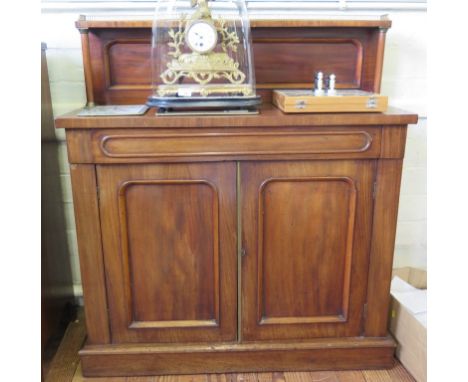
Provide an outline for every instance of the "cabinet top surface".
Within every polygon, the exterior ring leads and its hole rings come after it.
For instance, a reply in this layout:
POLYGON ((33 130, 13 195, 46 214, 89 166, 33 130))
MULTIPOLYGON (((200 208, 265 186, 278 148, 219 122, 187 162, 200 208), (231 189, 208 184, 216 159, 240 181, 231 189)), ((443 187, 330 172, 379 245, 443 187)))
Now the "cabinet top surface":
POLYGON ((384 113, 320 113, 298 114, 286 114, 270 104, 263 104, 258 115, 212 116, 155 116, 155 109, 150 109, 142 116, 83 117, 77 116, 77 110, 56 118, 56 128, 79 129, 112 128, 193 128, 228 127, 288 127, 327 126, 380 125, 400 125, 415 124, 419 117, 415 114, 391 107, 384 113))
MULTIPOLYGON (((325 18, 295 19, 286 20, 282 19, 252 19, 250 22, 252 27, 258 28, 285 27, 315 27, 319 28, 326 27, 344 27, 385 28, 391 28, 392 22, 386 16, 368 17, 362 16, 346 17, 330 16, 325 18)), ((136 18, 132 19, 125 18, 119 19, 115 18, 111 20, 97 17, 86 16, 79 19, 76 23, 77 29, 124 28, 152 28, 152 20, 148 19, 140 19, 136 18)))

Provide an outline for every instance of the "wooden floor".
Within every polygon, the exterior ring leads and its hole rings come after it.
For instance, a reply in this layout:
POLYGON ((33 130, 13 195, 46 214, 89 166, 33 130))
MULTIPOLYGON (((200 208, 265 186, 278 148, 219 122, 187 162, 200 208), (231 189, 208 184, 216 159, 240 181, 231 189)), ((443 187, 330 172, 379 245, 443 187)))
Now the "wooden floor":
POLYGON ((138 377, 91 378, 86 378, 82 376, 80 366, 76 371, 73 382, 271 382, 320 382, 366 382, 373 381, 377 382, 410 381, 415 381, 399 363, 397 366, 390 370, 357 371, 329 372, 291 372, 257 373, 221 374, 170 376, 138 377))
POLYGON ((374 382, 415 381, 400 363, 396 362, 395 368, 388 370, 370 370, 348 371, 300 372, 248 373, 226 374, 218 374, 171 376, 133 377, 93 378, 87 378, 82 376, 77 350, 82 346, 86 334, 82 314, 78 319, 70 324, 58 349, 48 368, 45 378, 45 382, 274 382, 374 382))

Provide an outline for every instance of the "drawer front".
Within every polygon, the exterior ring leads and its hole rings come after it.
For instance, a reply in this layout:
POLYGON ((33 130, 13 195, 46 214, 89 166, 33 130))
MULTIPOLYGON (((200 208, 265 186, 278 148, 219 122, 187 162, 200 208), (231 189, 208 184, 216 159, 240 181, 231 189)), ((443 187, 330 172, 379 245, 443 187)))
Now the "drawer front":
POLYGON ((274 159, 280 157, 312 159, 327 158, 377 158, 380 154, 380 129, 375 127, 357 128, 341 128, 322 129, 266 129, 258 130, 222 129, 173 131, 121 130, 69 131, 67 135, 71 163, 78 163, 170 162, 191 159, 206 161, 225 159, 274 159))

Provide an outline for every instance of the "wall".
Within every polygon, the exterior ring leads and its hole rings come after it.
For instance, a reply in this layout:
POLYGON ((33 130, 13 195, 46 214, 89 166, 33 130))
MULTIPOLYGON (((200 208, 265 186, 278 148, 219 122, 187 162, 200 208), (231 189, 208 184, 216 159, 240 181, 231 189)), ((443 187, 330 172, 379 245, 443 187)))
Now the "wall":
MULTIPOLYGON (((426 268, 426 67, 426 13, 424 5, 408 6, 404 4, 377 9, 368 6, 364 9, 338 11, 328 7, 314 7, 309 4, 297 3, 279 11, 277 4, 262 3, 249 6, 251 17, 262 18, 291 18, 326 17, 333 15, 373 14, 379 15, 387 12, 394 25, 388 32, 383 74, 382 93, 389 96, 391 105, 403 108, 420 114, 420 123, 409 128, 401 191, 394 266, 414 266, 426 268)), ((116 3, 94 3, 44 2, 42 6, 41 29, 41 38, 48 46, 47 54, 53 111, 56 116, 83 106, 86 101, 81 53, 80 36, 74 25, 80 14, 113 16, 130 15, 151 18, 153 4, 124 2, 116 3)), ((62 189, 62 201, 65 213, 69 255, 71 260, 75 295, 81 296, 81 288, 69 170, 63 130, 56 130, 62 189)))

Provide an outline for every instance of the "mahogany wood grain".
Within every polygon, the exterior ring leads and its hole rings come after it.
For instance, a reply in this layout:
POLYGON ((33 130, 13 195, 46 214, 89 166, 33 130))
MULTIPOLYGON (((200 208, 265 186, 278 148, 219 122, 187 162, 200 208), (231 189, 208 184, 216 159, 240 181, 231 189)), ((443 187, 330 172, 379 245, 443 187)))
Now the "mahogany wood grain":
POLYGON ((134 316, 130 327, 166 327, 178 325, 215 326, 219 324, 219 220, 218 191, 214 185, 204 180, 151 180, 128 180, 119 189, 119 203, 122 240, 126 239, 127 256, 131 256, 130 278, 132 306, 134 316))
POLYGON ((370 369, 394 366, 393 354, 395 343, 391 338, 369 339, 360 337, 343 339, 318 339, 306 342, 286 343, 279 342, 211 345, 147 346, 140 345, 112 346, 87 346, 80 351, 84 376, 124 376, 131 368, 133 376, 142 375, 246 372, 283 371, 293 370, 298 371, 336 369, 334 370, 353 369, 370 369))
POLYGON ((237 286, 235 164, 231 162, 207 164, 98 166, 98 182, 100 190, 100 202, 112 338, 113 343, 136 342, 175 342, 220 341, 235 340, 237 331, 237 286))
POLYGON ((377 165, 375 197, 372 225, 372 242, 370 256, 367 296, 367 314, 364 335, 369 336, 382 336, 387 333, 388 313, 390 297, 389 292, 391 279, 395 239, 402 166, 402 159, 380 159, 377 165))
POLYGON ((242 259, 242 339, 249 340, 300 339, 319 337, 357 336, 361 334, 362 318, 366 289, 366 274, 371 233, 372 189, 374 173, 374 162, 363 161, 251 162, 241 164, 242 246, 246 252, 242 259))
POLYGON ((140 87, 147 90, 149 85, 148 79, 152 79, 151 65, 141 65, 140 57, 151 57, 151 46, 146 39, 131 39, 127 40, 123 39, 118 41, 111 41, 107 43, 104 50, 106 66, 107 70, 105 71, 106 81, 109 85, 111 89, 126 88, 134 89, 140 87))
POLYGON ((144 130, 140 129, 130 130, 121 129, 117 130, 81 130, 67 131, 69 158, 72 163, 125 163, 172 162, 191 160, 204 161, 216 161, 228 159, 244 160, 249 159, 266 159, 286 155, 291 159, 348 158, 376 158, 380 156, 380 129, 368 127, 326 127, 324 128, 285 128, 280 130, 273 128, 234 128, 228 129, 224 128, 164 130, 144 130))
POLYGON ((311 87, 313 82, 314 73, 321 70, 320 68, 326 68, 327 72, 333 72, 339 79, 338 88, 359 88, 361 83, 363 45, 359 40, 351 38, 334 39, 298 37, 283 38, 257 37, 254 41, 253 51, 255 59, 257 89, 311 87), (272 51, 277 53, 272 56, 272 51))
MULTIPOLYGON (((380 88, 383 59, 384 31, 390 27, 391 20, 257 20, 252 22, 252 41, 257 89, 268 103, 271 99, 271 88, 305 88, 313 86, 313 74, 319 70, 337 74, 337 88, 355 88, 372 90, 380 88)), ((91 70, 90 80, 86 82, 94 90, 89 100, 101 104, 121 104, 144 103, 152 92, 151 55, 151 23, 147 21, 103 21, 78 20, 77 26, 86 36, 83 41, 86 75, 91 70)))
POLYGON ((381 158, 404 158, 407 132, 407 125, 401 126, 383 126, 382 131, 381 158))
MULTIPOLYGON (((78 358, 78 352, 85 338, 86 334, 83 319, 70 324, 64 337, 51 364, 47 374, 46 382, 171 382, 210 382, 214 381, 221 382, 240 382, 244 381, 267 382, 295 382, 314 381, 326 378, 325 381, 336 382, 372 382, 381 380, 366 373, 367 380, 363 377, 366 370, 332 371, 298 372, 285 372, 275 371, 271 372, 251 373, 198 374, 125 377, 83 377, 82 368, 78 358)), ((395 365, 391 368, 380 373, 380 377, 386 373, 394 381, 414 382, 414 379, 396 359, 395 365)))
POLYGON ((80 29, 81 37, 82 50, 83 60, 83 66, 84 70, 85 82, 87 101, 87 106, 94 106, 94 88, 93 83, 91 62, 89 40, 89 35, 88 30, 84 29, 80 29))
POLYGON ((375 89, 380 88, 381 83, 375 83, 375 80, 381 78, 382 67, 383 61, 379 61, 379 48, 380 50, 379 41, 380 29, 375 29, 374 33, 370 33, 369 38, 368 44, 364 47, 366 54, 362 56, 363 64, 362 62, 363 68, 360 86, 361 89, 366 91, 373 92, 375 89), (378 63, 381 66, 377 66, 378 63))
MULTIPOLYGON (((341 20, 325 19, 321 20, 303 19, 291 19, 287 20, 283 19, 277 19, 251 20, 250 23, 251 27, 256 28, 274 27, 277 28, 300 27, 336 27, 340 28, 361 27, 367 27, 390 28, 392 24, 391 20, 383 18, 379 19, 369 20, 341 20)), ((80 29, 105 28, 152 28, 152 20, 100 20, 81 18, 76 23, 76 27, 80 29)))
POLYGON ((110 342, 109 322, 102 247, 101 224, 99 212, 99 204, 97 192, 95 165, 83 165, 71 164, 70 169, 78 244, 83 295, 85 306, 85 314, 88 337, 88 344, 104 344, 110 342))
MULTIPOLYGON (((94 346, 87 346, 82 358, 85 372, 109 372, 112 363, 119 362, 121 372, 136 375, 152 372, 180 372, 175 365, 187 364, 191 373, 199 371, 193 365, 203 358, 178 343, 207 341, 211 344, 240 340, 243 345, 261 346, 262 341, 284 341, 281 346, 297 346, 298 341, 328 336, 330 341, 364 334, 366 340, 386 335, 388 289, 391 269, 400 172, 406 134, 405 122, 417 120, 416 115, 394 114, 386 115, 357 115, 362 125, 344 124, 341 115, 304 116, 294 120, 281 113, 274 126, 236 127, 237 118, 223 118, 223 124, 210 128, 210 118, 199 118, 199 128, 118 128, 122 118, 106 118, 102 123, 110 129, 93 128, 88 118, 81 119, 89 129, 66 129, 71 161, 87 160, 91 163, 99 163, 98 150, 104 137, 128 137, 106 148, 124 155, 118 164, 99 164, 100 201, 107 283, 100 279, 108 292, 112 342, 121 344, 122 354, 110 361, 106 348, 100 348, 105 355, 86 352, 94 346), (318 133, 327 139, 305 143, 309 150, 348 148, 346 138, 361 131, 372 137, 368 151, 312 154, 317 160, 297 161, 296 154, 288 154, 281 142, 271 144, 271 154, 261 156, 258 149, 269 144, 267 137, 295 137, 287 146, 301 145, 305 134, 318 133), (215 186, 219 195, 219 263, 215 262, 215 219, 209 220, 215 209, 208 186, 201 186, 205 181, 215 186), (237 275, 236 250, 237 222, 236 203, 239 196, 242 204, 240 232, 246 255, 242 260, 241 274, 237 275), (126 352, 132 344, 143 343, 167 343, 166 348, 149 348, 142 359, 126 352), (273 177, 287 177, 287 183, 277 182, 263 197, 263 211, 258 205, 261 183, 273 177), (195 150, 188 156, 158 157, 163 139, 174 140, 165 150, 195 150), (216 160, 242 160, 238 180, 241 193, 237 195, 235 164, 216 160), (209 155, 211 147, 221 151, 236 148, 229 156, 209 155), (201 254, 196 260, 186 255, 196 242, 201 254), (171 210, 191 229, 171 223, 171 210), (126 181, 132 183, 134 194, 119 193, 126 181), (242 280, 241 303, 237 305, 237 277, 242 280), (244 136, 251 139, 229 144, 229 137, 244 136), (187 135, 198 136, 201 142, 183 141, 187 135), (135 160, 168 163, 164 164, 136 164, 135 160), (219 269, 219 290, 213 272, 218 265, 219 269), (239 147, 252 151, 247 156, 240 155, 239 147), (136 151, 144 154, 143 158, 127 157, 136 151), (376 200, 371 200, 374 180, 376 184, 376 200), (181 277, 192 286, 179 282, 170 282, 181 277), (258 251, 258 238, 262 237, 263 249, 258 251), (213 163, 187 163, 203 161, 208 156, 213 163), (177 182, 184 183, 185 190, 176 189, 177 182), (165 273, 157 269, 160 264, 169 270, 165 273), (266 234, 258 236, 259 223, 266 234), (340 140, 334 140, 332 133, 340 133, 340 140), (265 301, 259 311, 259 295, 265 301), (238 308, 242 320, 237 328, 238 308), (204 280, 200 276, 199 266, 203 268, 204 280), (164 301, 161 305, 152 303, 156 299, 164 301), (261 264, 264 268, 259 272, 257 257, 261 264), (127 143, 140 135, 143 139, 127 143), (161 358, 168 366, 160 367, 161 358), (182 303, 175 307, 179 295, 182 303), (163 253, 171 254, 170 262, 163 253), (176 164, 177 158, 186 163, 176 164), (321 183, 317 178, 329 179, 321 183)), ((356 365, 388 365, 393 349, 378 346, 371 352, 356 350, 287 350, 249 351, 237 358, 218 349, 206 370, 259 370, 253 365, 261 363, 266 371, 276 356, 284 360, 284 369, 349 368, 353 357, 356 365), (316 359, 316 353, 334 360, 334 364, 320 358, 310 366, 310 359, 316 359)), ((132 119, 135 126, 162 122, 170 126, 183 118, 152 119, 147 116, 132 119)), ((275 112, 267 109, 264 117, 271 121, 275 112)), ((97 291, 85 289, 85 294, 95 299, 97 291)))
POLYGON ((171 129, 220 127, 231 130, 236 127, 284 127, 349 126, 402 125, 413 124, 417 122, 417 115, 395 108, 390 107, 386 113, 337 113, 299 114, 289 115, 284 113, 271 104, 264 104, 260 110, 260 114, 256 115, 222 116, 175 116, 167 117, 155 116, 155 109, 150 109, 144 116, 100 117, 80 117, 76 115, 78 110, 56 118, 56 128, 77 129, 123 128, 128 129, 142 128, 171 129))
POLYGON ((262 183, 259 191, 258 234, 258 320, 261 325, 275 324, 335 322, 346 322, 348 314, 349 291, 354 225, 356 217, 356 185, 353 179, 346 176, 295 177, 269 178, 262 183), (327 246, 322 235, 327 235, 327 246))
MULTIPOLYGON (((78 235, 89 338, 80 355, 85 376, 128 376, 224 372, 285 371, 392 367, 395 342, 387 336, 387 312, 400 183, 407 124, 417 122, 417 115, 391 108, 385 113, 335 113, 286 115, 268 103, 274 87, 309 87, 309 72, 325 67, 340 74, 343 86, 374 90, 380 88, 385 31, 390 21, 269 21, 254 21, 252 31, 259 91, 266 101, 256 116, 155 116, 153 108, 141 117, 78 117, 76 111, 57 119, 56 126, 66 129, 69 157, 71 162, 78 235)), ((91 86, 95 103, 143 103, 151 90, 148 58, 151 24, 137 21, 78 21, 78 28, 88 31, 89 55, 86 83, 91 86)), ((280 372, 274 380, 286 380, 280 372)))
POLYGON ((387 30, 386 28, 380 28, 377 38, 376 66, 375 77, 373 81, 373 86, 372 91, 376 93, 380 93, 383 68, 384 53, 385 47, 385 42, 387 30))

